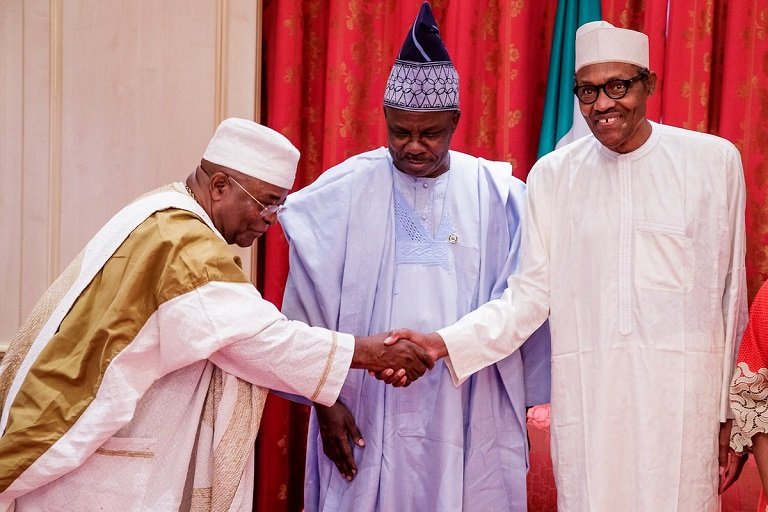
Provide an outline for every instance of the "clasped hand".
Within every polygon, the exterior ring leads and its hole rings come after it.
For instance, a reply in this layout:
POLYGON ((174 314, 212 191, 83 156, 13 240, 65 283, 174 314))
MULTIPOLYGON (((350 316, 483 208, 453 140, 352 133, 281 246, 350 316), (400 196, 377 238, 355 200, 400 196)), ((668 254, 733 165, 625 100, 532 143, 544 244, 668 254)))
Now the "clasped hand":
MULTIPOLYGON (((388 333, 383 340, 384 346, 400 346, 411 347, 415 345, 419 349, 419 354, 424 354, 431 362, 427 368, 432 369, 434 361, 448 354, 442 338, 436 332, 425 334, 409 329, 397 329, 388 333)), ((409 385, 412 380, 404 368, 397 369, 397 365, 386 366, 382 369, 368 368, 370 374, 380 380, 397 387, 409 385)))
POLYGON ((391 338, 390 333, 382 333, 371 336, 356 338, 355 350, 352 362, 352 368, 364 368, 382 380, 396 387, 407 386, 420 377, 429 369, 434 368, 434 358, 425 350, 418 345, 406 339, 398 340, 396 339, 385 344, 385 340, 391 338))

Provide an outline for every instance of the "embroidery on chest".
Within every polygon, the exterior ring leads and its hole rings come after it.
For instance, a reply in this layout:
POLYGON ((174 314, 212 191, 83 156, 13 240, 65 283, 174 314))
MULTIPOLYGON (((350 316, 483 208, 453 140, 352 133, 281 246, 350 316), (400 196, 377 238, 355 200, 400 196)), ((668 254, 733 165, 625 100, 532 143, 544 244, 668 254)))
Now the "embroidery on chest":
POLYGON ((451 242, 449 238, 454 232, 453 219, 445 210, 437 230, 434 236, 422 224, 417 215, 404 199, 399 191, 395 188, 394 195, 395 230, 396 236, 396 264, 440 265, 448 268, 451 264, 450 249, 451 242))

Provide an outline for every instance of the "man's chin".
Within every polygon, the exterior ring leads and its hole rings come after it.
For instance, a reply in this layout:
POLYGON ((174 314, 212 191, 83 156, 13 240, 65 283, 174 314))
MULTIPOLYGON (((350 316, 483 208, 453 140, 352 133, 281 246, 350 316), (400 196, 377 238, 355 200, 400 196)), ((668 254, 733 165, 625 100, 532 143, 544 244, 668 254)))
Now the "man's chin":
POLYGON ((257 237, 249 237, 245 238, 241 238, 237 240, 236 241, 236 245, 243 248, 248 248, 252 246, 255 241, 257 237))
POLYGON ((621 145, 624 140, 619 134, 610 132, 607 133, 603 131, 597 130, 592 132, 599 142, 604 146, 609 149, 616 151, 616 148, 621 145))
POLYGON ((431 162, 424 162, 422 163, 404 163, 398 168, 403 172, 408 175, 414 177, 424 177, 429 175, 433 172, 434 168, 431 162))
POLYGON ((236 244, 241 247, 246 248, 251 247, 257 239, 261 237, 265 232, 256 232, 254 233, 250 233, 247 235, 240 237, 236 240, 236 244))

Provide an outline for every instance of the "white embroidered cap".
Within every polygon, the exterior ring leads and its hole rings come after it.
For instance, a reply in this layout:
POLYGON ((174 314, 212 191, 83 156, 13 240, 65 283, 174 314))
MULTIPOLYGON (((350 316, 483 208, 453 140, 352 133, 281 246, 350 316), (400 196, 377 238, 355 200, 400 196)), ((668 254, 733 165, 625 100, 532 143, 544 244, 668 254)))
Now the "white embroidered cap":
POLYGON ((607 62, 620 62, 633 64, 645 68, 649 67, 649 42, 647 35, 637 31, 615 27, 606 21, 595 21, 584 24, 577 29, 575 43, 575 72, 583 67, 592 64, 607 62))
POLYGON ((234 170, 282 188, 289 189, 293 186, 297 165, 300 155, 298 149, 283 135, 272 129, 249 120, 237 118, 228 118, 220 123, 206 149, 203 158, 211 162, 234 170))

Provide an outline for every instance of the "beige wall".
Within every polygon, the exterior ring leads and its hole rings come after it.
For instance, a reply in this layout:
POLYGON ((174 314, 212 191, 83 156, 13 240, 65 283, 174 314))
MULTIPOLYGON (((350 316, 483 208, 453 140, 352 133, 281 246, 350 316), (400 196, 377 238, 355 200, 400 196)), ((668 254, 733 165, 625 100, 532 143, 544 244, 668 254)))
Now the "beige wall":
MULTIPOLYGON (((184 177, 193 170, 218 122, 229 115, 257 119, 260 0, 1 0, 0 5, 0 171, 3 185, 0 189, 0 260, 3 264, 0 273, 0 345, 8 342, 39 296, 104 222, 126 202, 147 190, 184 177)), ((250 251, 240 252, 250 270, 250 251)))

